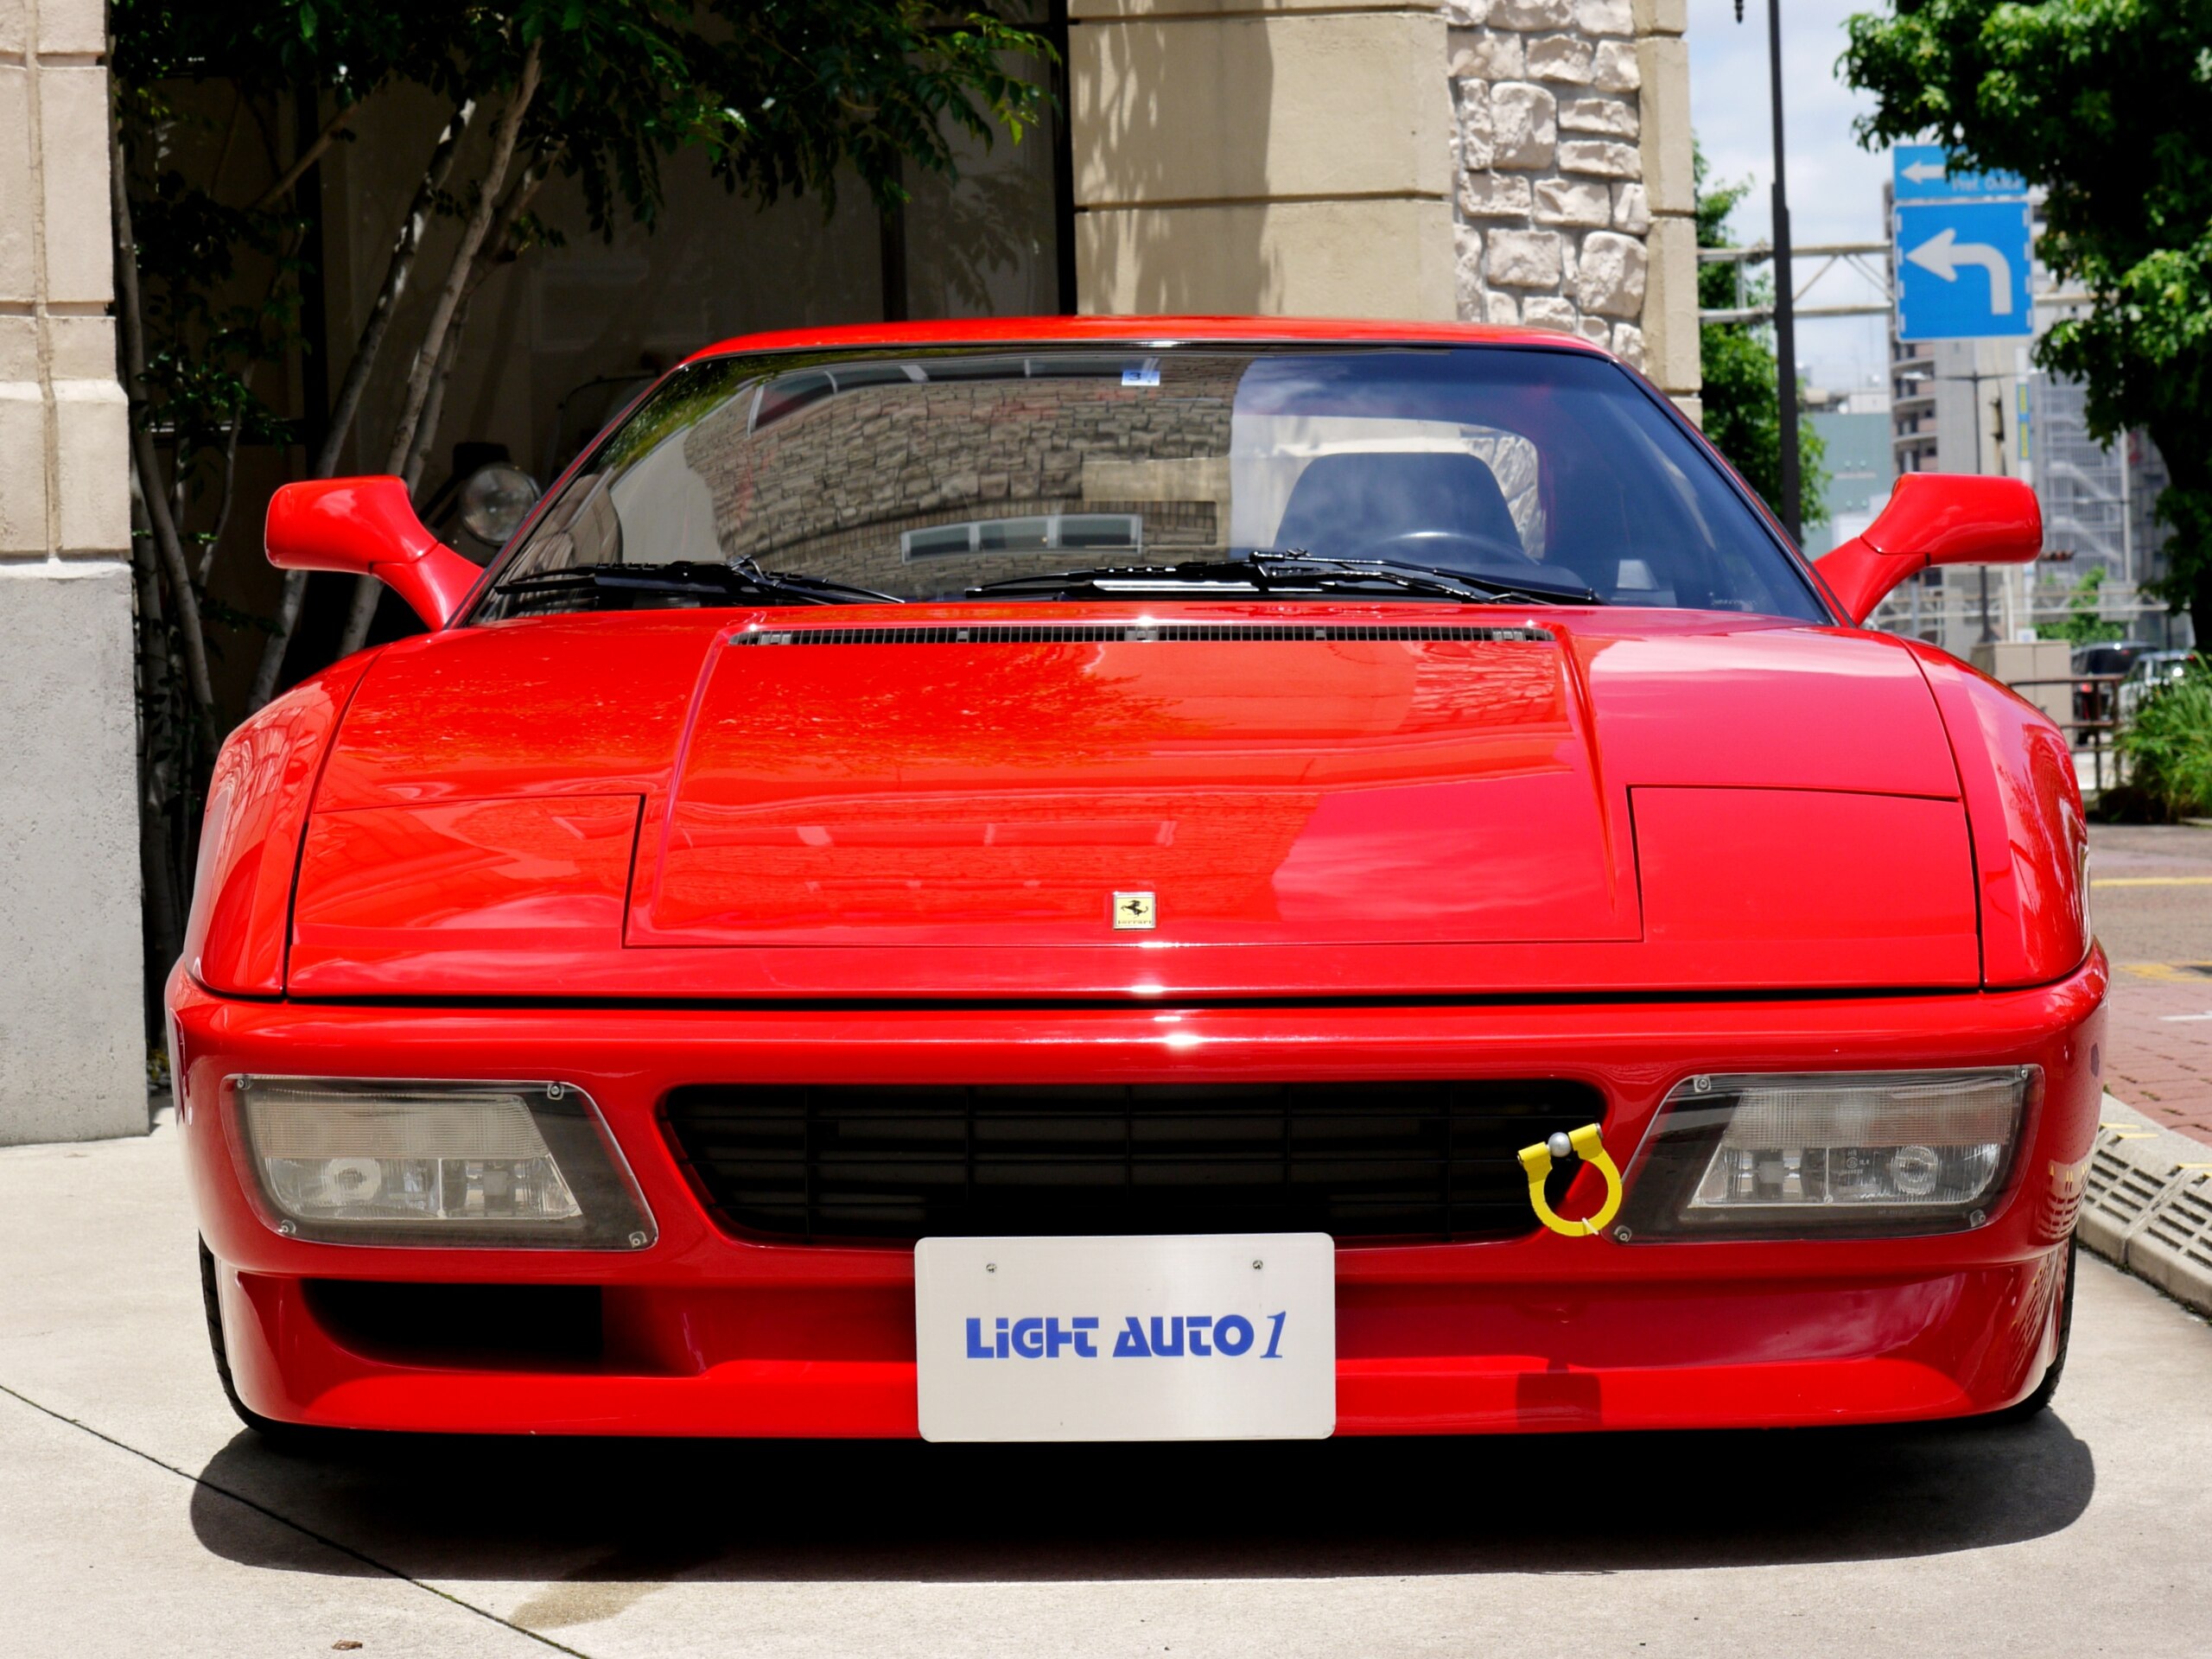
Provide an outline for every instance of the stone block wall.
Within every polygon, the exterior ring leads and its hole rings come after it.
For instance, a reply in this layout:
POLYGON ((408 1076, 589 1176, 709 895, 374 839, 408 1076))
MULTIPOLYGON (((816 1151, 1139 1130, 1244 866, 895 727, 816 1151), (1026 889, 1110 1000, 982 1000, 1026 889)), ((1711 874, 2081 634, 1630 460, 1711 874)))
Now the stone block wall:
POLYGON ((125 401, 116 380, 105 13, 103 0, 15 0, 0 5, 0 1144, 140 1132, 147 1128, 141 970, 125 401))
POLYGON ((1445 6, 1452 106, 1455 295, 1461 318, 1561 329, 1607 346, 1693 409, 1700 385, 1694 304, 1695 252, 1684 0, 1448 0, 1445 6))

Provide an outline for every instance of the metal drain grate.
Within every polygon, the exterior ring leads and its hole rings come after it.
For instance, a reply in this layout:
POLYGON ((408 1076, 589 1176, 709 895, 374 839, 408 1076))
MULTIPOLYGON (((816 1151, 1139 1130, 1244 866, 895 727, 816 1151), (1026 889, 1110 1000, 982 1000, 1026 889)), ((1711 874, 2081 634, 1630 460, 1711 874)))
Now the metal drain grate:
POLYGON ((2097 1147, 2091 1160, 2088 1176, 2084 1221, 2097 1217, 2123 1233, 2145 1214, 2164 1188, 2165 1183, 2124 1158, 2115 1146, 2108 1143, 2097 1147))
POLYGON ((2131 1243, 2131 1252, 2149 1248, 2164 1249, 2212 1272, 2212 1195, 2207 1192, 2204 1176, 2200 1173, 2178 1186, 2156 1211, 2131 1243))
POLYGON ((2104 1121, 2088 1167, 2077 1232, 2080 1243, 2201 1312, 2212 1313, 2212 1149, 2148 1123, 2107 1097, 2104 1121))

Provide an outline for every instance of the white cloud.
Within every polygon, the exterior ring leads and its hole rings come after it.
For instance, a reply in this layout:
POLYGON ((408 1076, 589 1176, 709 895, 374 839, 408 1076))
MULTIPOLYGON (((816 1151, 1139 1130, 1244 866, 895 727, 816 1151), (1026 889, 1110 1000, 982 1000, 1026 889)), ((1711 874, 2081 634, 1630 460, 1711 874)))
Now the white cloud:
MULTIPOLYGON (((1853 121, 1871 108, 1871 100, 1843 86, 1836 67, 1847 42, 1844 22, 1854 12, 1874 10, 1879 0, 1786 0, 1782 8, 1787 176, 1794 243, 1800 245, 1877 241, 1886 238, 1880 194, 1889 165, 1886 152, 1862 149, 1852 132, 1853 121)), ((1743 242, 1770 235, 1772 142, 1765 0, 1746 0, 1745 22, 1734 22, 1734 0, 1688 0, 1693 122, 1715 180, 1752 180, 1754 188, 1736 211, 1731 227, 1743 242)), ((1797 330, 1801 371, 1812 381, 1834 385, 1872 385, 1882 380, 1887 349, 1885 321, 1878 317, 1802 321, 1797 330)), ((1802 298, 1803 305, 1878 302, 1878 292, 1839 267, 1802 298)), ((1819 263, 1801 261, 1796 276, 1801 289, 1819 263)))

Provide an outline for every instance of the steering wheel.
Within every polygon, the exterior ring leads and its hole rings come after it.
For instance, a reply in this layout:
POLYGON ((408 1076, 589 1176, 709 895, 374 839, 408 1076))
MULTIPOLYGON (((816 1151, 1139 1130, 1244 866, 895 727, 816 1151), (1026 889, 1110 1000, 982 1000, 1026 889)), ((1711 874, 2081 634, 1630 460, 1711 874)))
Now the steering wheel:
POLYGON ((1367 559, 1390 560, 1478 575, 1488 573, 1511 575, 1543 572, 1550 569, 1533 559, 1516 543, 1461 531, 1426 529, 1402 532, 1363 547, 1356 556, 1367 559))

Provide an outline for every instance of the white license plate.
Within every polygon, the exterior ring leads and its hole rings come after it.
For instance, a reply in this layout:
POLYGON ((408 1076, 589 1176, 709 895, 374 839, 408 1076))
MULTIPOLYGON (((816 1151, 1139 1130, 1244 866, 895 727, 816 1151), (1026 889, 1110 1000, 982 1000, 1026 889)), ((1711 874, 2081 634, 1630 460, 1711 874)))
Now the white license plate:
POLYGON ((1073 1441, 1326 1438, 1335 1428, 1334 1244, 1329 1235, 1314 1233, 1122 1237, 923 1238, 914 1249, 920 1433, 931 1441, 1073 1441))

